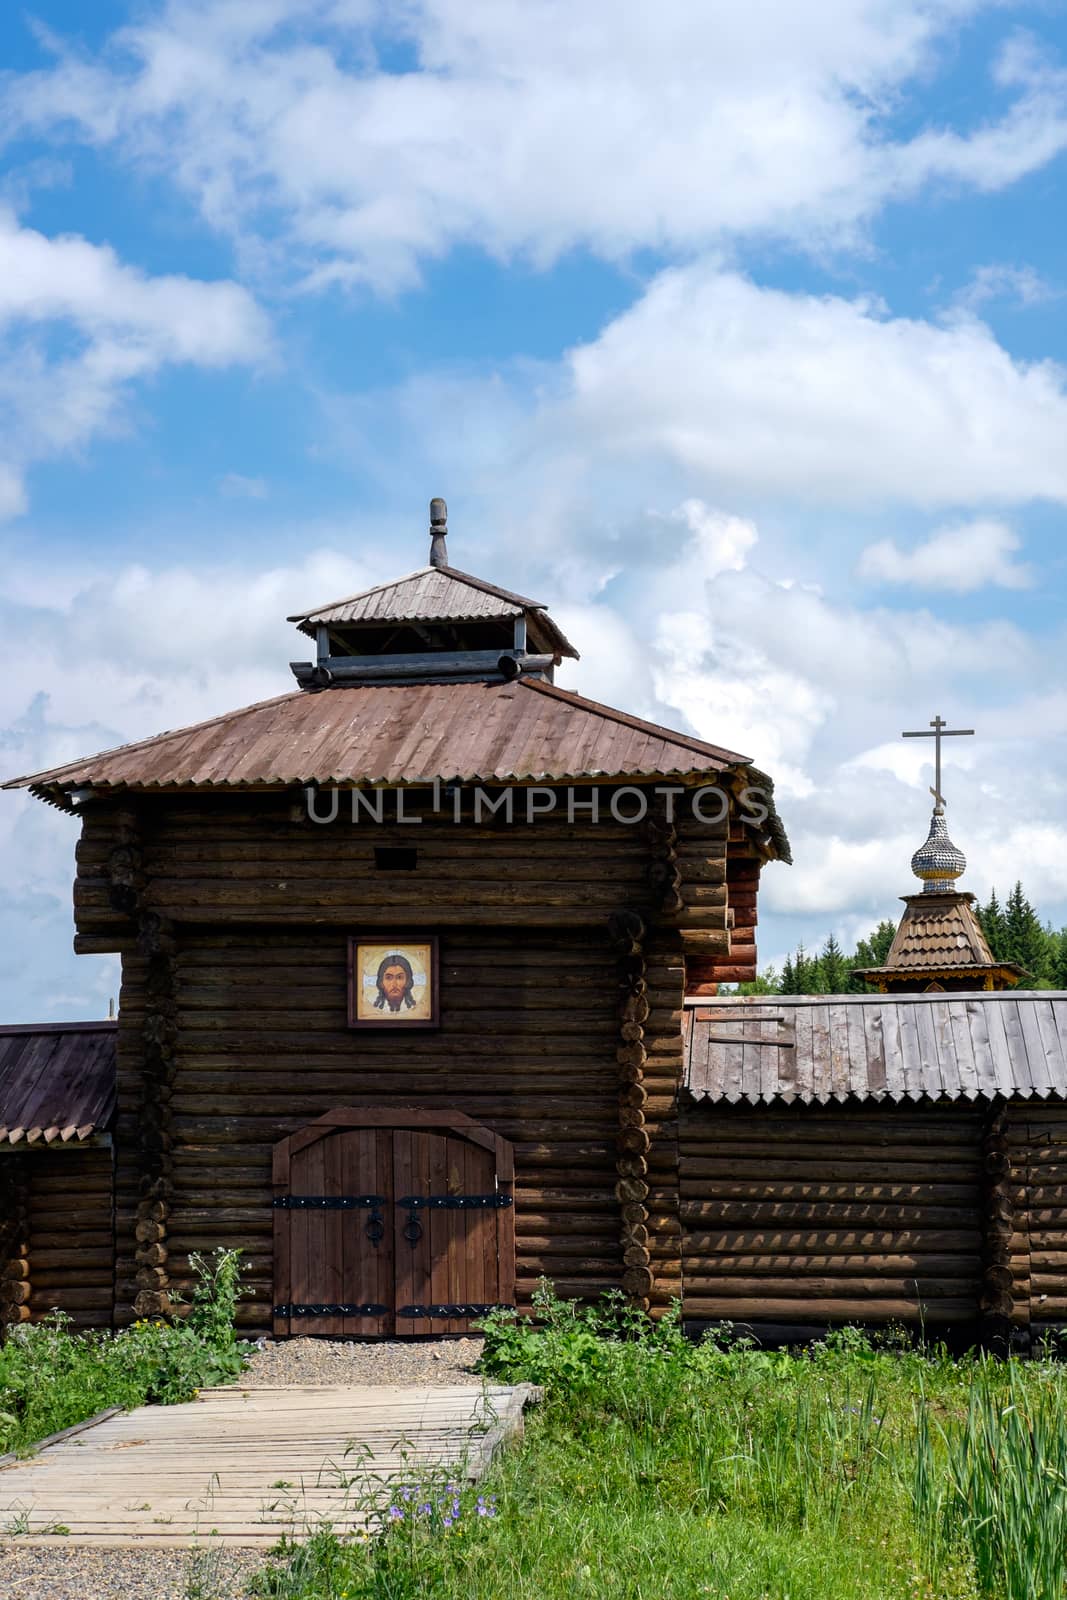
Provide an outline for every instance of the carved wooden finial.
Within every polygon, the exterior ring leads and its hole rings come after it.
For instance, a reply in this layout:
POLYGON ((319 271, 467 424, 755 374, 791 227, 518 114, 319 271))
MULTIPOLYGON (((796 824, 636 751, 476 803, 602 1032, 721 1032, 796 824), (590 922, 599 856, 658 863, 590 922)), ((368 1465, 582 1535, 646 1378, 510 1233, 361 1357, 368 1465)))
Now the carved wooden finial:
POLYGON ((435 496, 430 503, 430 532, 431 536, 430 565, 437 568, 447 568, 448 560, 446 544, 447 526, 447 508, 445 500, 435 496))

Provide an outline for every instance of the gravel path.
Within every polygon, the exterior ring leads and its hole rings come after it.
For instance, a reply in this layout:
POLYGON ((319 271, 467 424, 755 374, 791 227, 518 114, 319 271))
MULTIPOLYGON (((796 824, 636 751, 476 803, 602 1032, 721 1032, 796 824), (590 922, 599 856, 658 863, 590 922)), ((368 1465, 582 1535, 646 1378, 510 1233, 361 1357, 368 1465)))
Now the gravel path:
POLYGON ((240 1600, 247 1592, 247 1580, 262 1564, 261 1552, 204 1548, 193 1552, 125 1549, 94 1550, 19 1547, 17 1542, 0 1543, 0 1593, 8 1600, 240 1600))
POLYGON ((463 1337, 438 1340, 351 1342, 306 1338, 261 1341, 249 1369, 240 1380, 242 1387, 327 1384, 480 1385, 483 1380, 472 1370, 480 1355, 483 1341, 480 1337, 463 1337))
MULTIPOLYGON (((205 1548, 191 1552, 134 1549, 36 1548, 20 1545, 17 1538, 5 1540, 0 1530, 0 1595, 6 1600, 240 1600, 246 1593, 246 1581, 262 1564, 262 1553, 205 1548)), ((261 1341, 240 1381, 242 1387, 335 1384, 481 1385, 481 1378, 472 1370, 480 1355, 483 1341, 479 1336, 436 1340, 357 1343, 306 1338, 261 1341)))

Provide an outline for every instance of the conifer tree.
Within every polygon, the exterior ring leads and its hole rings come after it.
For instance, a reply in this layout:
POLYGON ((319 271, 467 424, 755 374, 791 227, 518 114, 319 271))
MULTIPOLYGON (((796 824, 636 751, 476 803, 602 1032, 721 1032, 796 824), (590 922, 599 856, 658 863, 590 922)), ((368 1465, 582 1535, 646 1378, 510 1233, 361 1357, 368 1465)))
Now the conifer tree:
POLYGON ((799 994, 811 994, 820 992, 818 988, 818 979, 817 962, 809 957, 803 944, 799 944, 794 959, 795 980, 796 986, 795 992, 799 994))
POLYGON ((867 938, 858 940, 854 955, 848 959, 849 977, 847 987, 850 992, 869 992, 869 987, 864 979, 857 975, 857 969, 885 966, 896 932, 896 924, 888 919, 883 919, 867 938))
POLYGON ((1050 961, 1050 978, 1053 988, 1067 990, 1067 928, 1063 928, 1058 933, 1053 935, 1051 940, 1050 961))
POLYGON ((1003 961, 1011 958, 1006 954, 1007 942, 1007 931, 1005 919, 994 887, 985 906, 976 906, 980 924, 995 960, 1003 961))
POLYGON ((848 986, 850 965, 832 932, 827 938, 814 965, 815 992, 836 994, 844 992, 848 986))
POLYGON ((1049 982, 1051 930, 1043 927, 1032 905, 1023 893, 1021 882, 1017 881, 1006 903, 1004 911, 1005 943, 1006 956, 999 958, 1019 963, 1029 976, 1022 981, 1037 987, 1049 982))

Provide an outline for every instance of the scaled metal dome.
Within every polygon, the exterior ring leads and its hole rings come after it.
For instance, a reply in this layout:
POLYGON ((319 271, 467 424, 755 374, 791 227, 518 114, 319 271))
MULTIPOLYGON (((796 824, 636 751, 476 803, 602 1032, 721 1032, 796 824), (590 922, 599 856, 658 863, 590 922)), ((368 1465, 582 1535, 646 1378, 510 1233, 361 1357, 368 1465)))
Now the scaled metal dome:
POLYGON ((924 883, 924 892, 935 893, 949 890, 966 869, 966 856, 949 838, 942 805, 937 805, 934 810, 927 840, 914 854, 911 861, 912 872, 924 883))

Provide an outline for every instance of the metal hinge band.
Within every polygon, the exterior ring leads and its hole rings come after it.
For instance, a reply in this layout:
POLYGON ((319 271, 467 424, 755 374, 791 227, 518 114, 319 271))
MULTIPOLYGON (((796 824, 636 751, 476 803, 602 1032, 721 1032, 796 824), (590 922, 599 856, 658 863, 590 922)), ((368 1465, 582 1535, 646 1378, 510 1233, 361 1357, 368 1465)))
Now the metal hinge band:
POLYGON ((456 1303, 448 1304, 410 1305, 399 1307, 396 1313, 397 1317, 429 1319, 479 1317, 498 1310, 514 1310, 515 1306, 501 1303, 483 1304, 471 1303, 467 1304, 456 1303))
POLYGON ((274 1307, 274 1317, 282 1319, 312 1317, 380 1317, 388 1314, 389 1308, 383 1304, 373 1303, 354 1304, 350 1303, 336 1304, 301 1304, 283 1303, 274 1307))

